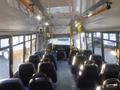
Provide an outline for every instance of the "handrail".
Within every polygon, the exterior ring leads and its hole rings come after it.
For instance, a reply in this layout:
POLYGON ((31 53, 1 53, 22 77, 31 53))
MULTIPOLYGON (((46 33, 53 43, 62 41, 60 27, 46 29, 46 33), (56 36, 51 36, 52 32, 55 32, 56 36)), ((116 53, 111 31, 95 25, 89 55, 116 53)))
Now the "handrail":
MULTIPOLYGON (((106 7, 104 9, 101 9, 100 11, 95 12, 95 15, 98 14, 99 12, 104 11, 111 8, 111 5, 112 3, 110 2, 110 0, 101 0, 91 7, 84 12, 84 11, 82 15, 83 17, 89 14, 90 12, 94 12, 94 10, 98 9, 99 7, 101 7, 101 6, 106 4, 106 7), (106 9, 105 9, 106 8, 106 9)), ((92 14, 91 16, 93 16, 92 14)))

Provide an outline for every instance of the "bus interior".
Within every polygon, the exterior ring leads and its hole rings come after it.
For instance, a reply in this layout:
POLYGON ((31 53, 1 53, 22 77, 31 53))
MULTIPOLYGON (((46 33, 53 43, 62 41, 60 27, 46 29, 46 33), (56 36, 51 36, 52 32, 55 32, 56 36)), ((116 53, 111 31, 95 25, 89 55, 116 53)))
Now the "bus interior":
POLYGON ((120 90, 120 5, 120 0, 0 0, 0 90, 120 90))

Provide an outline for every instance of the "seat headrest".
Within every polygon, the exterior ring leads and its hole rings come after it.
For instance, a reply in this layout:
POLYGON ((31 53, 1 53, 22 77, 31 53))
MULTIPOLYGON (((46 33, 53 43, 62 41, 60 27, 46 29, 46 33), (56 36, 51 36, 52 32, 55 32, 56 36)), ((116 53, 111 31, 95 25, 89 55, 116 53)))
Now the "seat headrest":
POLYGON ((34 55, 38 55, 41 59, 42 57, 44 54, 44 52, 43 51, 38 51, 34 53, 34 55))
POLYGON ((51 62, 51 60, 50 59, 45 57, 46 58, 41 59, 41 61, 46 62, 51 62))
POLYGON ((53 90, 53 86, 52 86, 51 82, 50 82, 46 79, 42 77, 40 78, 31 79, 29 83, 29 90, 53 90))
POLYGON ((40 73, 36 72, 38 73, 33 74, 32 78, 34 79, 37 78, 42 78, 40 77, 48 78, 47 75, 41 72, 40 73))
POLYGON ((49 69, 48 70, 54 69, 55 70, 53 63, 49 62, 42 62, 44 63, 40 63, 38 66, 38 73, 40 69, 41 70, 47 69, 45 70, 49 69))
POLYGON ((90 55, 89 61, 90 60, 95 60, 96 61, 97 60, 102 61, 102 56, 98 55, 90 55))
POLYGON ((95 61, 93 60, 89 60, 91 61, 87 60, 83 63, 86 64, 95 64, 95 61))
POLYGON ((104 61, 102 60, 102 56, 98 55, 90 55, 89 60, 89 61, 93 61, 98 65, 100 66, 101 69, 101 66, 104 61))
POLYGON ((92 54, 92 51, 90 50, 84 50, 83 53, 87 58, 92 54))
POLYGON ((40 59, 38 55, 31 55, 29 58, 29 62, 34 63, 39 63, 40 61, 40 59))
POLYGON ((54 59, 54 56, 51 54, 47 54, 46 53, 45 58, 54 59))
POLYGON ((83 62, 87 60, 86 57, 87 56, 81 55, 77 55, 77 57, 80 61, 84 61, 83 62))
POLYGON ((8 78, 10 79, 6 79, 0 80, 0 90, 24 90, 24 87, 20 79, 16 78, 8 78))
POLYGON ((89 76, 89 74, 98 73, 98 68, 96 64, 86 64, 84 67, 83 73, 87 73, 89 76))
POLYGON ((19 67, 19 73, 23 72, 26 73, 30 72, 34 72, 35 74, 35 69, 33 64, 31 63, 23 63, 25 64, 21 64, 19 67), (28 72, 26 72, 26 71, 27 71, 28 72))
POLYGON ((119 72, 120 70, 120 66, 116 64, 105 64, 105 72, 108 71, 112 71, 110 72, 114 71, 118 71, 119 72))

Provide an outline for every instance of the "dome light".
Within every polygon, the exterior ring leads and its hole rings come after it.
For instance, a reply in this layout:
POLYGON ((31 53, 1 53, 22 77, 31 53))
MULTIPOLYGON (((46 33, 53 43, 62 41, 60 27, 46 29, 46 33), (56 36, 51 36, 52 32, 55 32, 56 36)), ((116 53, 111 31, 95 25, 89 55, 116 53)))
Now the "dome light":
POLYGON ((50 24, 47 22, 45 22, 45 25, 48 26, 50 24))
POLYGON ((37 20, 41 20, 43 18, 39 15, 36 16, 37 20))

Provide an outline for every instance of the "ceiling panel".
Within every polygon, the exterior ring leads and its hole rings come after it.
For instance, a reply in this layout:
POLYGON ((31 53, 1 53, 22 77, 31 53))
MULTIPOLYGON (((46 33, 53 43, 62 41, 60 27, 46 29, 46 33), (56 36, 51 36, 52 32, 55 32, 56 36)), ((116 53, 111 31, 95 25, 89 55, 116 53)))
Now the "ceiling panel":
POLYGON ((39 0, 42 4, 43 6, 47 8, 52 7, 59 7, 72 5, 73 0, 39 0))
POLYGON ((63 13, 67 13, 71 12, 72 8, 71 6, 64 6, 60 7, 57 7, 47 8, 47 12, 51 14, 63 13))
POLYGON ((38 23, 37 19, 34 18, 29 16, 29 15, 26 14, 21 11, 14 8, 8 5, 9 4, 5 1, 7 0, 0 0, 0 31, 19 31, 17 30, 22 31, 22 30, 31 31, 36 30, 37 25, 38 27, 39 21, 38 23))
POLYGON ((74 0, 39 0, 42 4, 45 9, 46 9, 49 14, 50 20, 51 21, 53 26, 54 26, 54 28, 53 32, 56 33, 63 33, 61 34, 66 33, 64 34, 68 33, 68 25, 73 14, 71 11, 72 11, 72 7, 73 3, 74 0))

